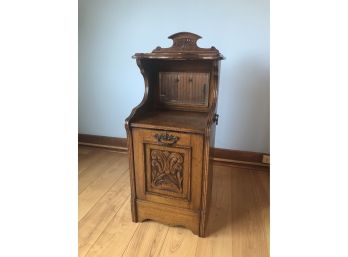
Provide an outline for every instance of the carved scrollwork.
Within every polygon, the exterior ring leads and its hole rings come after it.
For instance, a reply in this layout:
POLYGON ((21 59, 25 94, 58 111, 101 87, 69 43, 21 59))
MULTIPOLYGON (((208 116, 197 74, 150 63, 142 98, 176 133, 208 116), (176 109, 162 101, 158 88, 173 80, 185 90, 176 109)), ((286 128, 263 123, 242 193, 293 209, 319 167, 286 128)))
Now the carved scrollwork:
POLYGON ((180 39, 176 39, 178 40, 174 41, 173 46, 175 48, 179 48, 183 49, 190 48, 195 48, 197 47, 196 42, 195 40, 188 38, 184 38, 180 39))
POLYGON ((192 49, 192 48, 196 49, 198 48, 197 44, 197 40, 201 38, 202 37, 198 35, 193 33, 185 32, 181 32, 172 35, 168 37, 173 40, 173 44, 172 48, 187 49, 192 49))
POLYGON ((183 165, 184 159, 181 153, 173 152, 158 150, 151 150, 151 184, 156 187, 169 190, 176 192, 183 192, 183 165))
POLYGON ((172 35, 167 38, 174 40, 173 41, 173 45, 169 48, 165 48, 157 47, 153 52, 164 52, 168 51, 172 52, 179 51, 202 50, 202 49, 197 46, 197 41, 202 37, 193 33, 185 32, 180 32, 172 35))

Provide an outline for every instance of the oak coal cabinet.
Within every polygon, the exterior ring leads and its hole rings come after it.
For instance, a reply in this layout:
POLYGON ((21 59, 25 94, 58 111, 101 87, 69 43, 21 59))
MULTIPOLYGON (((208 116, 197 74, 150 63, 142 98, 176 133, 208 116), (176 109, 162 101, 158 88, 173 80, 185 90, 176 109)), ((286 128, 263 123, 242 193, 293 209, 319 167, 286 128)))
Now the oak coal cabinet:
POLYGON ((220 60, 224 58, 215 47, 207 48, 199 48, 196 41, 202 37, 195 34, 186 32, 179 32, 168 37, 173 40, 173 45, 168 48, 158 47, 150 53, 137 53, 133 56, 144 78, 145 86, 145 93, 142 102, 134 108, 125 123, 127 133, 128 149, 130 164, 131 192, 131 204, 132 220, 135 222, 151 220, 174 226, 184 226, 203 238, 205 234, 212 184, 212 150, 214 146, 215 127, 218 122, 217 104, 220 60))

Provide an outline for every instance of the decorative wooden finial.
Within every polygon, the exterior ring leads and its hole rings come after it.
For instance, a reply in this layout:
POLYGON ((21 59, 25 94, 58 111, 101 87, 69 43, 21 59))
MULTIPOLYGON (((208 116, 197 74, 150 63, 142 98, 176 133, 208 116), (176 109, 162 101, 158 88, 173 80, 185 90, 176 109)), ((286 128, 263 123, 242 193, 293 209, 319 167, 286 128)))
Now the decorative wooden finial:
POLYGON ((201 38, 202 37, 198 35, 193 33, 187 32, 178 32, 180 33, 176 33, 168 37, 168 38, 173 40, 173 43, 172 48, 187 49, 198 48, 197 44, 197 40, 201 38))

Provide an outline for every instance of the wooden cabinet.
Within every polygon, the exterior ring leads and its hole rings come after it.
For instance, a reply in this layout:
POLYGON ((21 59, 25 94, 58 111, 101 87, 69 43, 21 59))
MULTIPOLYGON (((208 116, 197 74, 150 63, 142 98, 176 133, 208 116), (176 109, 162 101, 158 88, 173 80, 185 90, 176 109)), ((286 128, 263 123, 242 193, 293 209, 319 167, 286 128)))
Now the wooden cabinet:
POLYGON ((151 53, 139 53, 134 55, 145 82, 145 92, 143 101, 132 111, 125 124, 127 133, 130 165, 132 213, 133 222, 152 220, 171 225, 177 225, 187 227, 200 236, 205 236, 206 224, 209 208, 212 179, 212 165, 211 160, 215 134, 215 127, 218 117, 216 113, 218 89, 219 65, 220 61, 223 57, 216 48, 199 48, 196 43, 200 36, 186 32, 181 32, 168 37, 174 41, 171 48, 162 48, 158 47, 151 53))

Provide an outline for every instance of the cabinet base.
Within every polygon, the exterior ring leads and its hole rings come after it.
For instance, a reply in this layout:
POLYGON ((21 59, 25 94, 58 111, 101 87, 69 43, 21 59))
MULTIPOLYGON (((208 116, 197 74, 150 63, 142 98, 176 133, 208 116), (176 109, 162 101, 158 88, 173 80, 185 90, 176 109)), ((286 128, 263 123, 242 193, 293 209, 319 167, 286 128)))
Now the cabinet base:
POLYGON ((191 230, 195 234, 201 237, 205 237, 205 232, 200 230, 200 212, 196 212, 180 208, 177 208, 167 205, 140 200, 136 200, 137 217, 137 221, 141 222, 147 220, 151 220, 172 226, 182 226, 191 230))

